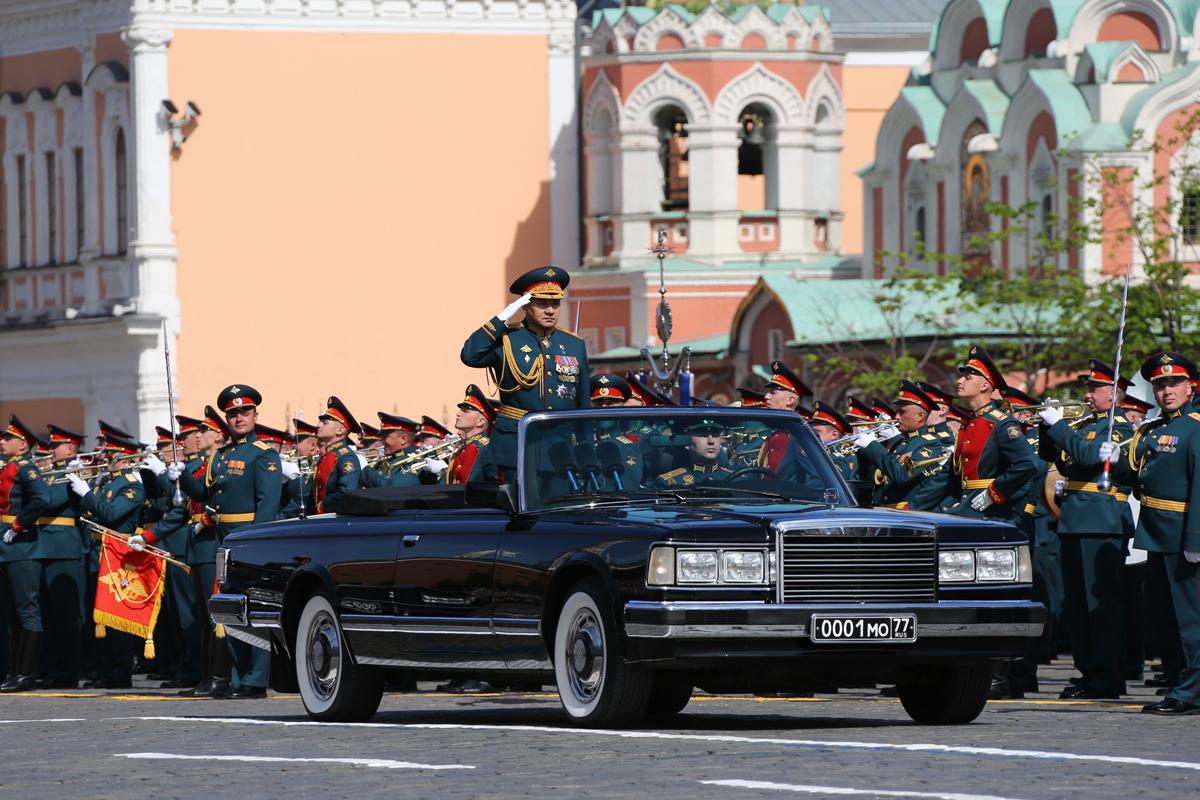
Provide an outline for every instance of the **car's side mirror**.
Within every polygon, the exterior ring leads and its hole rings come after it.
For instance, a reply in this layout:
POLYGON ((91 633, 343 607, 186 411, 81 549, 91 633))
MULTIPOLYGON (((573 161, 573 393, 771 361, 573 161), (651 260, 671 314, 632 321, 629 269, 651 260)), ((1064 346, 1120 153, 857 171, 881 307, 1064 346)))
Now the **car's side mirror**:
POLYGON ((870 481, 853 480, 847 481, 850 488, 857 506, 864 507, 870 507, 874 505, 874 485, 870 481))
POLYGON ((497 509, 514 516, 518 510, 518 498, 516 485, 511 483, 501 483, 489 481, 473 481, 465 484, 465 500, 468 505, 497 509))

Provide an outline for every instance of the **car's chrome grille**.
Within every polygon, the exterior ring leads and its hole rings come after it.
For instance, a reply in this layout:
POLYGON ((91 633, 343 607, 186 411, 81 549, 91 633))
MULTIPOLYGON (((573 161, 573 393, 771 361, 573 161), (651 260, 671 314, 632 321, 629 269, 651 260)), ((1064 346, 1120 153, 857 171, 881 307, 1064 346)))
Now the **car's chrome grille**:
POLYGON ((936 536, 933 531, 867 528, 825 529, 818 531, 797 530, 783 532, 781 545, 780 600, 789 603, 861 603, 932 602, 936 600, 937 572, 936 536))

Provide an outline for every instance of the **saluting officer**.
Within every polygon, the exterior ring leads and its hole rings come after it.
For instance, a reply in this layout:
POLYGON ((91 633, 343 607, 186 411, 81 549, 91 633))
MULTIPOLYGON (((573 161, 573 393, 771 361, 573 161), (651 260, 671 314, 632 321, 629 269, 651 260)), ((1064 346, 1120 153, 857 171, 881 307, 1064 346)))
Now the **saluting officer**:
POLYGON ((1103 444, 1098 453, 1101 459, 1112 459, 1115 480, 1133 482, 1141 504, 1134 545, 1148 552, 1149 577, 1167 584, 1172 603, 1154 612, 1167 616, 1173 615, 1183 653, 1183 665, 1175 684, 1161 702, 1144 706, 1143 712, 1171 716, 1200 715, 1200 505, 1200 414, 1188 410, 1194 393, 1190 381, 1200 376, 1194 363, 1178 353, 1164 352, 1151 356, 1142 366, 1141 375, 1152 383, 1161 416, 1138 429, 1125 455, 1117 442, 1103 444))
POLYGON ((420 480, 414 472, 403 469, 403 463, 417 451, 412 440, 420 427, 419 423, 409 418, 383 412, 377 412, 380 423, 379 429, 384 449, 384 456, 376 465, 366 467, 362 472, 361 485, 368 488, 389 486, 393 487, 414 486, 420 484, 420 480))
MULTIPOLYGON (((1107 437, 1110 410, 1118 402, 1121 389, 1111 366, 1093 358, 1084 377, 1085 399, 1093 415, 1076 430, 1064 420, 1062 409, 1053 406, 1040 410, 1039 449, 1041 458, 1056 465, 1066 481, 1057 528, 1064 585, 1065 618, 1076 669, 1082 674, 1081 683, 1063 690, 1061 698, 1114 699, 1126 693, 1123 670, 1124 616, 1121 603, 1125 540, 1133 531, 1132 513, 1127 500, 1131 481, 1115 481, 1106 492, 1096 485, 1105 467, 1099 452, 1107 437)), ((1112 442, 1129 444, 1134 429, 1119 411, 1113 419, 1112 442)))
POLYGON ((348 443, 348 435, 361 431, 357 421, 343 402, 337 396, 329 396, 327 403, 327 410, 319 418, 318 439, 323 449, 323 453, 317 465, 314 478, 315 499, 314 504, 316 513, 336 512, 346 493, 361 488, 361 464, 348 443))
MULTIPOLYGON (((262 396, 255 388, 242 384, 232 384, 221 390, 216 404, 224 414, 231 437, 210 459, 203 483, 196 482, 186 471, 181 472, 181 484, 187 493, 202 500, 216 511, 217 539, 220 543, 231 533, 247 525, 277 520, 280 507, 282 475, 279 454, 268 444, 258 439, 255 430, 262 396)), ((221 696, 233 699, 265 698, 270 676, 270 653, 236 639, 226 638, 232 662, 230 692, 221 696)))
POLYGON ((469 384, 465 390, 463 400, 459 403, 454 425, 457 433, 465 442, 462 448, 448 461, 443 469, 435 469, 439 465, 434 463, 435 471, 440 472, 442 482, 449 484, 462 484, 466 482, 481 451, 490 441, 490 433, 496 419, 496 409, 476 384, 469 384))
POLYGON ((518 421, 529 412, 584 407, 589 406, 589 394, 581 383, 587 381, 589 374, 586 346, 577 335, 558 327, 564 291, 570 280, 568 273, 559 267, 547 266, 525 273, 510 285, 510 292, 521 297, 469 336, 461 351, 461 361, 468 366, 488 369, 499 391, 501 403, 488 448, 489 456, 477 460, 482 478, 505 480, 515 476, 517 453, 516 431, 518 421), (524 320, 514 323, 514 317, 521 308, 525 310, 524 320))
POLYGON ((948 497, 953 500, 950 513, 966 516, 984 517, 1018 523, 1024 508, 1024 495, 1030 481, 1038 470, 1036 457, 1019 424, 992 396, 1007 386, 1002 374, 982 346, 972 346, 965 364, 960 365, 956 389, 958 398, 972 411, 973 416, 958 432, 952 456, 938 473, 910 496, 909 503, 913 509, 932 510, 948 497))
POLYGON ((21 692, 35 689, 42 647, 43 626, 40 595, 41 565, 36 556, 39 520, 48 507, 47 488, 30 456, 39 441, 36 435, 13 414, 0 439, 0 447, 7 462, 0 472, 0 577, 0 606, 5 614, 9 633, 9 661, 7 678, 0 686, 0 692, 21 692))
POLYGON ((932 426, 928 425, 928 416, 936 406, 936 402, 911 381, 902 380, 899 392, 894 402, 896 408, 894 415, 900 434, 890 438, 864 433, 855 440, 860 459, 872 475, 876 487, 874 500, 876 504, 896 508, 908 508, 908 496, 940 469, 941 464, 933 461, 943 455, 945 449, 932 426))

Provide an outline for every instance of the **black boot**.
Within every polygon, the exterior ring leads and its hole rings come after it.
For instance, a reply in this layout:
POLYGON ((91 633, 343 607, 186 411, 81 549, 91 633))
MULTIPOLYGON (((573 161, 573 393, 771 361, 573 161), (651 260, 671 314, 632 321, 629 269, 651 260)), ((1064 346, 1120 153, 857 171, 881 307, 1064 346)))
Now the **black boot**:
POLYGON ((9 693, 32 691, 36 689, 36 674, 38 669, 41 653, 41 643, 42 633, 38 631, 27 631, 22 631, 20 656, 17 669, 17 675, 11 680, 0 686, 0 692, 9 693))

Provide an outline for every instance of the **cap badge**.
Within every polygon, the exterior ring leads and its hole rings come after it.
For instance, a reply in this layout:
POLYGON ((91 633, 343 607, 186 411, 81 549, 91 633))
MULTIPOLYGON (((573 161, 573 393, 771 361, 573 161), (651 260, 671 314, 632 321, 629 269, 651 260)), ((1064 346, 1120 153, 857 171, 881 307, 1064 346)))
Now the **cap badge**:
POLYGON ((1160 356, 1160 361, 1165 364, 1169 364, 1171 361, 1171 356, 1165 353, 1160 356))
POLYGON ((233 394, 237 395, 240 391, 240 388, 236 385, 230 387, 229 391, 233 394))
POLYGON ((552 268, 548 268, 545 272, 546 277, 553 278, 557 274, 552 268))
POLYGON ((241 406, 244 402, 243 398, 235 397, 232 401, 232 405, 237 406, 241 406))
POLYGON ((606 384, 610 382, 607 376, 601 376, 598 380, 598 382, 602 384, 606 384))

